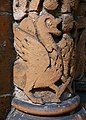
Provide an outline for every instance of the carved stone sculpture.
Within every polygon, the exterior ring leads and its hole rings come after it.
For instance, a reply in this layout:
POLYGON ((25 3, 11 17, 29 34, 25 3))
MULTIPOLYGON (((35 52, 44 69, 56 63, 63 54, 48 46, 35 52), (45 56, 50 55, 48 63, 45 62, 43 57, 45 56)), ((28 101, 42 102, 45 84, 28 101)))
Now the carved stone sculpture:
MULTIPOLYGON (((74 78, 75 56, 75 44, 73 36, 74 34, 74 27, 75 23, 72 13, 73 15, 74 9, 75 10, 78 3, 74 0, 19 0, 14 0, 13 6, 14 14, 14 20, 15 20, 13 28, 15 45, 15 49, 17 53, 17 60, 15 61, 14 70, 14 78, 15 92, 15 96, 13 100, 12 105, 18 109, 27 113, 38 115, 46 116, 59 115, 67 113, 70 114, 70 112, 75 110, 78 107, 79 103, 79 97, 75 95, 74 96, 74 92, 72 88, 72 82, 74 78), (24 107, 24 103, 27 104, 28 108, 24 107), (17 101, 21 101, 18 105, 17 101), (30 108, 30 104, 31 105, 33 109, 30 108), (38 106, 40 107, 38 110, 38 106), (49 106, 46 105, 49 104, 49 106), (49 108, 52 107, 51 109, 49 108)), ((78 115, 77 118, 79 118, 78 115)))

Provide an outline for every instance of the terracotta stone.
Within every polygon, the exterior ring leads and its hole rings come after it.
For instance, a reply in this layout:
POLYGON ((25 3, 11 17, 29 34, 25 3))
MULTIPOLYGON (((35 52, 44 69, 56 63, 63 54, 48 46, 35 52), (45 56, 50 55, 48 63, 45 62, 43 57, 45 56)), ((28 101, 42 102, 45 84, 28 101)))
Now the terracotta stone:
MULTIPOLYGON (((58 81, 57 80, 57 79, 56 78, 58 75, 58 79, 59 79, 62 73, 60 73, 60 72, 62 68, 60 68, 60 69, 56 67, 56 68, 51 67, 49 71, 48 72, 47 74, 47 70, 47 69, 50 63, 49 57, 47 52, 45 48, 39 43, 41 42, 37 42, 36 38, 31 38, 31 39, 30 41, 30 36, 26 36, 29 35, 23 32, 22 34, 22 31, 18 30, 18 28, 15 28, 14 33, 15 33, 16 45, 20 48, 20 52, 18 48, 19 54, 23 59, 23 60, 27 61, 26 64, 29 62, 27 72, 28 70, 28 75, 26 72, 26 76, 28 79, 28 76, 30 81, 27 81, 26 80, 26 85, 24 89, 25 93, 30 97, 27 92, 27 87, 29 92, 32 88, 31 84, 30 83, 30 87, 28 83, 29 82, 33 81, 32 86, 34 83, 34 88, 47 87, 51 85, 54 82, 58 81), (56 77, 54 78, 49 77, 51 78, 51 80, 50 84, 49 81, 47 84, 47 82, 49 78, 46 78, 51 75, 53 77, 55 76, 56 77), (40 77, 39 79, 38 77, 42 74, 43 74, 45 75, 42 75, 41 79, 43 78, 44 80, 42 80, 43 82, 44 83, 40 83, 40 77), (53 74, 52 70, 54 70, 54 68, 56 73, 56 69, 58 69, 57 73, 53 74), (45 83, 46 80, 46 84, 44 85, 42 84, 45 83), (29 60, 27 59, 30 58, 29 60), (46 72, 43 71, 45 71, 46 69, 46 72), (45 76, 45 78, 43 77, 44 76, 45 76), (56 80, 53 80, 54 79, 56 79, 56 80), (22 47, 23 45, 23 49, 22 47), (36 79, 38 78, 38 80, 36 79), (52 80, 54 81, 53 82, 52 81, 52 80)), ((46 37, 49 36, 48 38, 49 38, 52 43, 52 41, 53 40, 50 35, 48 35, 47 29, 44 34, 47 35, 46 37)), ((48 46, 53 46, 51 45, 53 44, 49 43, 46 41, 44 43, 45 38, 46 39, 44 35, 44 38, 42 43, 45 45, 50 44, 52 44, 50 45, 48 46)), ((37 27, 40 27, 40 23, 38 18, 37 27)), ((54 28, 52 29, 51 27, 51 32, 54 32, 54 28)), ((43 15, 44 19, 47 19, 45 18, 49 16, 44 16, 43 15)), ((55 54, 56 56, 56 58, 53 58, 56 60, 57 56, 57 54, 55 54)), ((56 30, 57 34, 59 33, 58 29, 57 31, 56 30)), ((56 21, 55 22, 61 22, 58 20, 56 21)), ((40 32, 40 36, 41 38, 41 34, 40 32)), ((51 52, 53 48, 54 47, 52 47, 51 52)), ((17 73, 16 75, 18 76, 17 73)), ((53 22, 54 24, 54 20, 53 22)), ((47 46, 46 48, 48 48, 47 46)), ((56 47, 55 49, 57 49, 56 47)), ((54 55, 52 56, 54 57, 54 55)), ((45 27, 46 29, 46 26, 45 27)))
POLYGON ((34 0, 36 1, 33 0, 30 2, 29 11, 39 11, 39 3, 40 5, 41 0, 34 0))
MULTIPOLYGON (((36 98, 31 91, 32 91, 36 88, 42 89, 41 88, 47 89, 46 88, 48 87, 54 91, 56 95, 57 101, 58 102, 60 102, 60 98, 64 91, 67 89, 71 92, 72 91, 70 83, 72 80, 74 76, 74 59, 73 61, 74 53, 74 42, 71 36, 70 32, 74 26, 74 22, 73 18, 71 14, 62 14, 62 16, 54 18, 56 17, 48 12, 48 10, 55 10, 58 6, 58 1, 54 0, 55 1, 50 1, 46 0, 43 2, 37 1, 33 1, 33 0, 28 4, 30 5, 28 15, 27 17, 17 23, 17 20, 13 27, 14 31, 15 46, 18 56, 20 56, 19 60, 16 61, 14 69, 14 82, 17 87, 22 88, 27 97, 34 103, 42 103, 44 102, 42 98, 40 99, 36 98), (58 37, 62 35, 63 36, 60 40, 60 41, 56 43, 52 35, 56 35, 58 41, 58 37), (23 67, 23 72, 22 70, 19 74, 19 66, 20 64, 22 69, 23 67), (62 31, 60 31, 58 26, 61 25, 62 23, 62 31), (39 5, 43 5, 43 9, 41 8, 40 10, 39 5), (57 85, 55 84, 56 82, 59 84, 61 81, 61 85, 57 85), (20 82, 19 78, 21 78, 20 82)), ((61 7, 65 6, 67 8, 65 5, 70 5, 70 8, 74 6, 75 2, 70 3, 70 1, 66 1, 61 7)), ((23 7, 21 0, 21 7, 17 8, 16 9, 16 10, 20 9, 24 12, 25 7, 26 3, 23 7)), ((14 8, 14 11, 16 14, 17 10, 16 12, 14 8)))
POLYGON ((58 7, 58 3, 57 0, 51 0, 53 1, 49 0, 45 0, 43 4, 45 6, 43 7, 49 10, 54 10, 58 7))
MULTIPOLYGON (((0 64, 0 80, 1 78, 0 85, 1 90, 0 93, 0 120, 1 118, 1 114, 5 114, 5 110, 9 108, 10 98, 10 93, 12 89, 11 83, 12 75, 12 68, 13 62, 15 58, 13 54, 13 47, 12 42, 13 44, 12 27, 12 1, 13 3, 13 9, 14 21, 15 23, 13 27, 14 31, 15 47, 17 54, 17 59, 14 66, 14 84, 22 93, 20 96, 22 102, 25 97, 27 98, 25 102, 30 103, 30 102, 37 103, 51 102, 56 102, 56 103, 61 101, 63 105, 64 99, 60 99, 66 91, 70 92, 66 95, 70 95, 74 92, 71 87, 72 81, 74 77, 75 55, 75 39, 76 41, 77 54, 76 58, 77 62, 76 67, 76 77, 86 72, 86 53, 85 55, 86 47, 86 19, 86 0, 80 0, 78 10, 75 14, 76 16, 77 24, 77 39, 76 37, 74 26, 75 22, 73 16, 72 16, 78 5, 78 0, 63 0, 61 4, 58 0, 43 0, 45 1, 37 0, 13 0, 15 1, 7 0, 0 0, 0 64), (35 88, 41 88, 34 94, 35 88), (58 13, 59 9, 61 11, 61 13, 58 13), (28 85, 30 89, 28 93, 28 85), (37 99, 37 97, 41 97, 41 99, 37 99), (30 95, 28 94, 30 91, 30 95)), ((74 110, 78 106, 79 102, 77 102, 77 105, 74 105, 74 110)), ((79 116, 75 119, 82 119, 79 116)), ((69 99, 68 98, 65 94, 65 99, 69 99)), ((73 108, 70 108, 70 112, 71 110, 73 108)), ((25 108, 21 109, 24 110, 25 108)), ((16 94, 16 89, 15 92, 16 94)))
POLYGON ((14 37, 14 41, 15 48, 17 55, 16 60, 14 66, 14 76, 15 96, 12 103, 12 104, 15 108, 25 112, 28 113, 36 115, 44 115, 48 116, 53 115, 63 115, 67 113, 70 114, 70 112, 74 110, 78 107, 79 103, 79 98, 78 96, 74 96, 74 91, 72 87, 72 83, 74 78, 75 60, 75 44, 76 32, 75 28, 76 28, 75 24, 76 24, 74 15, 78 5, 78 0, 77 1, 73 0, 66 0, 61 1, 55 0, 45 0, 43 1, 39 0, 23 1, 19 1, 18 6, 17 4, 15 0, 14 0, 14 23, 13 27, 14 37), (46 109, 46 105, 50 103, 50 107, 54 104, 59 106, 57 107, 55 105, 53 110, 49 108, 46 109), (31 111, 31 107, 33 107, 34 109, 34 105, 37 110, 36 113, 33 108, 31 111), (41 106, 42 108, 44 103, 44 107, 41 112, 41 106), (19 14, 21 11, 22 15, 20 16, 19 14), (58 107, 59 107, 59 112, 57 111, 58 107), (66 104, 63 106, 64 102, 66 104), (38 107, 38 103, 39 105, 39 110, 38 107), (25 2, 25 4, 21 3, 25 2), (17 16, 16 18, 15 16, 16 14, 17 16), (61 108, 61 106, 63 107, 65 108, 61 108), (47 114, 46 112, 47 109, 47 114))
POLYGON ((13 0, 13 13, 14 11, 13 15, 15 20, 21 20, 27 13, 26 14, 27 9, 26 5, 27 7, 29 3, 28 4, 27 0, 13 0))

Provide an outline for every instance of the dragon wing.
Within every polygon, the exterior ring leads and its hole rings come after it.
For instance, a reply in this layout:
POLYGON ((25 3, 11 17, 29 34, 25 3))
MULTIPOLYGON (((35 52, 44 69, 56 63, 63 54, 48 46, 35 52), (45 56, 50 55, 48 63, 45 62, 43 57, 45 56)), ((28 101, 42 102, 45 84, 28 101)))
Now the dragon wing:
POLYGON ((26 61, 27 66, 28 64, 28 71, 29 77, 32 81, 32 78, 35 79, 46 70, 50 63, 50 62, 49 58, 48 53, 42 44, 39 42, 38 41, 35 37, 33 37, 19 29, 20 28, 14 27, 14 31, 15 39, 14 37, 15 41, 15 46, 18 54, 22 57, 24 61, 26 61))

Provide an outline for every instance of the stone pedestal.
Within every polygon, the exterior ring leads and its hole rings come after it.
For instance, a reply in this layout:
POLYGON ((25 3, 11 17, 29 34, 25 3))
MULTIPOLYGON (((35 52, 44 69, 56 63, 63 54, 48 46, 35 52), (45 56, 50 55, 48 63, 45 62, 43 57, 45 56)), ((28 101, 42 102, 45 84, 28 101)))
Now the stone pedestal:
POLYGON ((69 115, 59 116, 36 116, 28 114, 25 113, 18 110, 14 108, 12 108, 12 109, 8 116, 6 120, 12 120, 10 119, 15 120, 69 120, 67 119, 72 120, 86 120, 86 112, 84 108, 77 109, 77 110, 69 115))

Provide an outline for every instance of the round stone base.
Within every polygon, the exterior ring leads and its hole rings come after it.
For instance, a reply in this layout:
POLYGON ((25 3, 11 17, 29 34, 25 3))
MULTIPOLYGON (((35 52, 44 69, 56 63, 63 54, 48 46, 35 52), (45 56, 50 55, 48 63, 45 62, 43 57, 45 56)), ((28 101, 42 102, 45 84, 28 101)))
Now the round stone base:
POLYGON ((7 119, 5 120, 86 120, 86 112, 84 108, 82 108, 78 110, 74 113, 71 113, 71 115, 60 116, 56 117, 58 116, 48 117, 42 116, 44 117, 40 116, 36 116, 27 114, 23 112, 16 110, 18 109, 13 108, 7 117, 7 119))
POLYGON ((19 100, 15 98, 12 100, 12 106, 16 108, 16 109, 29 114, 40 116, 53 116, 60 115, 69 114, 73 111, 75 111, 75 110, 79 105, 80 101, 80 97, 77 95, 73 97, 60 103, 47 103, 40 105, 42 104, 34 104, 30 103, 20 100, 19 100))

